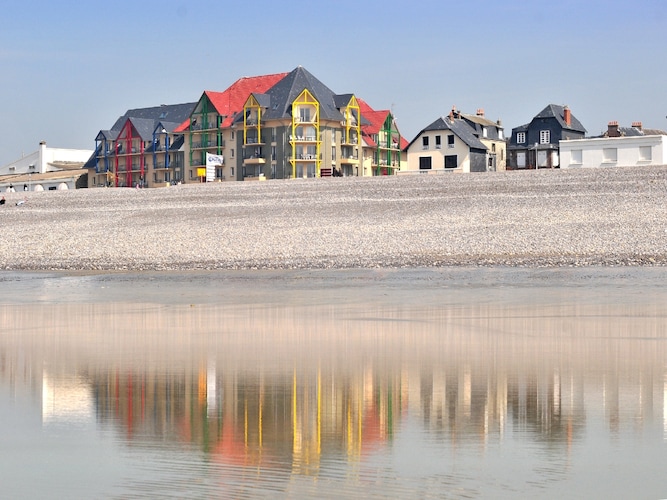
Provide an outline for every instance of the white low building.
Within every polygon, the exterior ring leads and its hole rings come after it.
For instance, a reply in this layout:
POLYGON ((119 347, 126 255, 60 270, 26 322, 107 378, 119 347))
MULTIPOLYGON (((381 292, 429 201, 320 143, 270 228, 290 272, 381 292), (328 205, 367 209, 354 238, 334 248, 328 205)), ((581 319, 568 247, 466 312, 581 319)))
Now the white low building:
POLYGON ((76 188, 79 178, 87 173, 82 167, 92 154, 94 150, 87 150, 56 148, 48 148, 45 141, 41 141, 37 151, 23 156, 15 161, 0 167, 0 191, 72 189, 76 188))
POLYGON ((634 124, 632 128, 619 128, 617 122, 610 122, 608 133, 601 137, 572 140, 564 140, 559 143, 561 168, 600 167, 667 165, 667 136, 664 132, 656 130, 643 130, 638 122, 634 124))

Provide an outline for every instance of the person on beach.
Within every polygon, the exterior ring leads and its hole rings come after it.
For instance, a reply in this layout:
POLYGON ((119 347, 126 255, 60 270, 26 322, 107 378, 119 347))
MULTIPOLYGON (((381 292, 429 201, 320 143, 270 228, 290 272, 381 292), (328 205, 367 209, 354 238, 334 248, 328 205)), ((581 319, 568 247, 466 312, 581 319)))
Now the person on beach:
POLYGON ((4 195, 0 200, 0 205, 4 205, 6 202, 4 195))

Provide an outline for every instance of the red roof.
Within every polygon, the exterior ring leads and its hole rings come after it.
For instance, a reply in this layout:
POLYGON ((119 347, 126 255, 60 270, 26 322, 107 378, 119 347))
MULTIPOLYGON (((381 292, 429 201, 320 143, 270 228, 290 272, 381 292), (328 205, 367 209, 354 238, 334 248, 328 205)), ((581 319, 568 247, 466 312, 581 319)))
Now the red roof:
MULTIPOLYGON (((251 93, 264 93, 285 77, 289 73, 280 73, 276 74, 266 75, 251 77, 243 77, 237 80, 223 92, 209 91, 205 91, 204 93, 215 108, 219 115, 226 116, 221 126, 226 127, 230 127, 234 115, 242 110, 245 103, 251 93)), ((182 132, 187 129, 190 123, 188 119, 177 127, 175 132, 182 132)))
MULTIPOLYGON (((379 110, 377 111, 370 107, 366 102, 359 98, 356 98, 360 108, 361 115, 370 123, 362 126, 362 134, 364 135, 364 139, 369 146, 374 147, 378 145, 373 141, 372 136, 380 131, 390 113, 390 110, 379 110)), ((408 144, 408 142, 401 134, 400 139, 400 146, 403 150, 408 144)))

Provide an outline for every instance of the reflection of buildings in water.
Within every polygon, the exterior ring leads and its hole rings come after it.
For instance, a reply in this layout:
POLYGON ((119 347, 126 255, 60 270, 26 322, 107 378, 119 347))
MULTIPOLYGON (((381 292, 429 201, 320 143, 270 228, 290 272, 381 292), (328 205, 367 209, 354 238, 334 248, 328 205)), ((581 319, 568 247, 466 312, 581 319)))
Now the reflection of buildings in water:
POLYGON ((93 400, 99 423, 115 425, 132 441, 160 440, 195 444, 221 460, 258 464, 275 455, 290 455, 294 470, 304 473, 315 471, 325 455, 343 455, 355 461, 367 450, 391 441, 406 412, 418 416, 432 435, 455 442, 481 442, 503 438, 509 426, 551 445, 572 443, 591 418, 603 418, 612 433, 661 422, 667 439, 667 405, 666 328, 659 315, 643 310, 608 311, 597 306, 509 307, 480 304, 443 307, 337 308, 331 305, 258 308, 250 305, 205 308, 85 304, 2 310, 3 332, 17 326, 54 324, 48 336, 37 329, 0 337, 0 381, 12 391, 30 390, 43 396, 44 420, 86 418, 93 400), (43 376, 43 365, 49 364, 49 375, 43 376))
POLYGON ((42 421, 44 425, 87 425, 95 422, 95 402, 91 385, 86 378, 76 374, 60 374, 56 375, 50 374, 45 371, 42 378, 42 421))

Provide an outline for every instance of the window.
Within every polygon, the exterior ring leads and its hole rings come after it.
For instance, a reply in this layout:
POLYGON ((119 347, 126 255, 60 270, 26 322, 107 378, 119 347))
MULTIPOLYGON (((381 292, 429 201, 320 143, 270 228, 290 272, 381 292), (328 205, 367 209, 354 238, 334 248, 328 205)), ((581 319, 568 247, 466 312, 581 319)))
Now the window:
POLYGON ((441 149, 441 137, 440 135, 436 135, 435 138, 435 145, 436 149, 441 149))
POLYGON ((517 144, 521 144, 526 143, 526 133, 524 132, 517 132, 516 136, 516 140, 517 144))
POLYGON ((550 139, 550 131, 548 130, 540 130, 540 144, 548 144, 551 142, 550 139))
POLYGON ((457 155, 446 155, 444 161, 444 167, 447 168, 457 168, 458 164, 457 163, 457 155))
POLYGON ((503 139, 504 134, 502 129, 499 129, 498 132, 498 137, 500 140, 504 140, 503 139))
POLYGON ((422 139, 422 145, 424 150, 427 150, 429 147, 429 137, 427 136, 423 136, 422 139))
POLYGON ((488 131, 486 127, 482 127, 482 136, 485 138, 489 137, 488 136, 488 131))
POLYGON ((231 155, 230 153, 231 158, 234 158, 234 149, 231 149, 231 155))
POLYGON ((419 166, 420 170, 427 170, 432 168, 432 159, 429 155, 429 157, 420 157, 419 160, 419 166))
POLYGON ((651 161, 652 159, 652 150, 651 146, 640 146, 639 149, 639 160, 642 161, 651 161))
POLYGON ((496 153, 496 144, 494 143, 492 143, 492 153, 496 153))
POLYGON ((335 161, 336 159, 336 147, 334 146, 332 146, 332 150, 331 153, 332 157, 332 161, 335 161))
POLYGON ((455 136, 453 135, 449 135, 448 138, 448 148, 454 148, 455 140, 455 136))
POLYGON ((571 164, 582 164, 583 155, 583 151, 581 150, 572 150, 571 153, 571 164))
POLYGON ((231 132, 231 140, 234 140, 235 136, 235 134, 233 130, 231 132))
POLYGON ((617 161, 617 148, 603 148, 603 162, 614 163, 617 161))
POLYGON ((300 121, 303 122, 310 122, 310 108, 301 107, 299 110, 300 112, 300 121))

